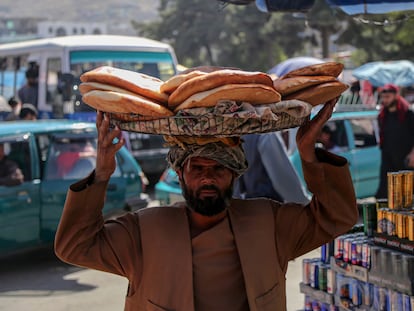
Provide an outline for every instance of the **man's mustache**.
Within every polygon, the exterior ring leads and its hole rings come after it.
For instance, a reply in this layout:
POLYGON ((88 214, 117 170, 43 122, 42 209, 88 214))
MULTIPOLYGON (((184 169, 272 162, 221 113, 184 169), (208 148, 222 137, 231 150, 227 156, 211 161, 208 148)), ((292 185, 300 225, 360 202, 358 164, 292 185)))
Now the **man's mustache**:
POLYGON ((200 195, 203 190, 213 190, 217 192, 219 194, 221 194, 221 192, 219 188, 215 185, 211 184, 212 185, 204 185, 197 189, 196 194, 198 196, 200 195))

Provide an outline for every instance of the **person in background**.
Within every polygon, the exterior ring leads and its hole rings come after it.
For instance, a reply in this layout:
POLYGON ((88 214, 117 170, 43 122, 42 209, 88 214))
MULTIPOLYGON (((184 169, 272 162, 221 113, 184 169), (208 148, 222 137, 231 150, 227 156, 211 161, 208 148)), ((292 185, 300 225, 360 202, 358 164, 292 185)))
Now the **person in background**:
POLYGON ((308 203, 310 199, 300 181, 298 174, 289 159, 285 145, 278 133, 273 132, 264 134, 251 134, 243 137, 243 147, 249 167, 245 173, 236 180, 234 190, 234 196, 237 198, 254 198, 263 197, 272 199, 281 202, 295 202, 304 204, 308 203))
POLYGON ((19 116, 21 120, 37 120, 38 116, 38 112, 36 108, 36 107, 31 104, 27 103, 23 104, 20 111, 19 116))
POLYGON ((23 183, 24 177, 21 171, 16 162, 11 160, 6 156, 5 151, 4 144, 0 142, 0 186, 15 186, 23 183))
POLYGON ((381 108, 378 118, 380 134, 381 164, 380 169, 380 181, 376 196, 378 198, 387 198, 387 173, 401 170, 414 168, 414 112, 410 109, 410 105, 403 97, 399 95, 399 88, 393 84, 387 84, 379 89, 379 93, 381 108))
POLYGON ((333 139, 333 136, 334 132, 329 125, 324 125, 319 136, 317 140, 317 143, 321 144, 323 149, 325 149, 333 153, 337 153, 341 151, 342 151, 340 147, 336 145, 333 139))
POLYGON ((29 103, 33 105, 33 106, 37 108, 38 106, 38 65, 35 63, 30 63, 30 67, 27 69, 25 74, 26 78, 26 84, 21 87, 18 91, 18 95, 19 99, 22 103, 29 103))
POLYGON ((22 106, 20 101, 14 97, 11 97, 8 101, 8 103, 12 110, 7 116, 5 120, 8 121, 12 121, 19 120, 19 118, 21 107, 22 106))

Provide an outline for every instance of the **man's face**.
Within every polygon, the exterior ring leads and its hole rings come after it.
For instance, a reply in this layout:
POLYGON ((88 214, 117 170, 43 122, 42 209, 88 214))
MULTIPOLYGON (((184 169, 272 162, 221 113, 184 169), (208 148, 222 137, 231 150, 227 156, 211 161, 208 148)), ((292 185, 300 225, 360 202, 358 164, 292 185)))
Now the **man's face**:
POLYGON ((385 106, 383 107, 388 107, 386 108, 393 106, 395 102, 397 97, 396 93, 390 92, 384 92, 380 94, 381 103, 385 106))
POLYGON ((232 171, 213 160, 200 157, 194 157, 185 162, 182 169, 177 172, 180 179, 184 197, 190 209, 200 214, 207 216, 212 216, 218 214, 226 209, 232 196, 233 184, 234 175, 232 171))

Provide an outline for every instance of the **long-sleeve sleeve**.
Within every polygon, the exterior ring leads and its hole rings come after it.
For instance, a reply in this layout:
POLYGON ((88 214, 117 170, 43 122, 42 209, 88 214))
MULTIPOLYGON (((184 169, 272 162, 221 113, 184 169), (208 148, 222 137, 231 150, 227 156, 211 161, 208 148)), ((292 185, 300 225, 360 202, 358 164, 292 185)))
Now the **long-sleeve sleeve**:
POLYGON ((104 205, 107 183, 104 182, 88 185, 90 177, 72 185, 68 191, 67 197, 62 215, 55 238, 55 253, 63 261, 76 265, 91 268, 124 276, 131 280, 140 280, 142 256, 138 217, 134 214, 128 214, 105 222, 101 212, 104 205))
POLYGON ((258 148, 262 161, 268 176, 271 181, 273 188, 282 197, 285 202, 292 202, 304 204, 308 203, 309 199, 306 194, 305 190, 301 183, 296 171, 289 159, 280 137, 275 133, 271 133, 262 136, 258 144, 258 148))
POLYGON ((286 267, 289 260, 296 258, 346 232, 357 222, 358 212, 355 194, 347 162, 343 158, 321 150, 317 150, 318 163, 302 163, 305 179, 309 189, 313 194, 312 200, 308 205, 290 204, 275 205, 274 212, 276 223, 275 234, 280 263, 286 267))

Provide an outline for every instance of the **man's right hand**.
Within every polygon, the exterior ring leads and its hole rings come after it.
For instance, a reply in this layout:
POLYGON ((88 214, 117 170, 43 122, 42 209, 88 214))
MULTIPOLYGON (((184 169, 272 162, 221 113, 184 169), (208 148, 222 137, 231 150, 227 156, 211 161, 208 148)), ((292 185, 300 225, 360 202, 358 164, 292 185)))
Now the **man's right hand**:
POLYGON ((117 127, 110 129, 110 121, 108 115, 100 111, 97 111, 96 125, 98 133, 97 156, 96 162, 95 177, 94 182, 108 181, 115 170, 116 166, 115 154, 124 144, 124 140, 121 136, 121 130, 117 127), (114 141, 116 137, 119 141, 114 141))

